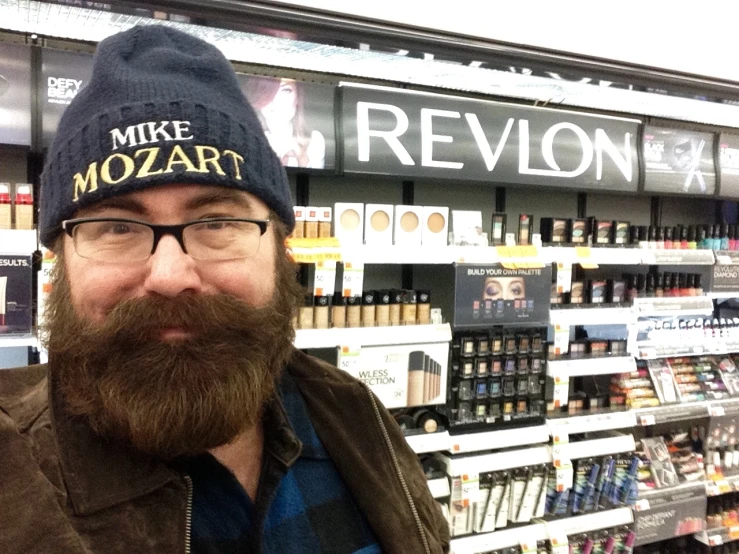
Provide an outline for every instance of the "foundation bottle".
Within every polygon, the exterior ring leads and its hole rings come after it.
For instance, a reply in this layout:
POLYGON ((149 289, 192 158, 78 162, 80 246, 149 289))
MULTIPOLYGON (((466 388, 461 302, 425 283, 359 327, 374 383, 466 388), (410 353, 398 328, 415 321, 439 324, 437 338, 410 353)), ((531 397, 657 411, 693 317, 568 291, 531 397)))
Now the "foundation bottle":
POLYGON ((0 229, 11 229, 11 204, 10 185, 6 183, 0 183, 0 229))
POLYGON ((417 302, 417 323, 420 325, 425 325, 430 324, 430 292, 425 290, 420 290, 416 292, 417 302))
POLYGON ((31 185, 25 184, 16 184, 15 207, 15 215, 16 217, 15 228, 29 230, 33 229, 33 198, 31 185))
POLYGON ((329 324, 330 296, 314 296, 314 328, 319 329, 329 329, 329 324))
POLYGON ((346 298, 346 327, 351 328, 357 328, 361 326, 361 312, 362 296, 352 296, 346 298))
POLYGON ((416 406, 423 404, 424 388, 424 351, 413 351, 409 353, 408 370, 407 406, 416 406))
POLYGON ((379 327, 390 326, 390 304, 391 294, 389 290, 381 290, 376 292, 375 301, 375 315, 376 325, 379 327))
POLYGON ((346 327, 346 297, 335 295, 333 299, 333 303, 331 307, 331 326, 335 328, 342 328, 346 327))
POLYGON ((401 321, 402 325, 415 325, 417 317, 417 303, 416 292, 412 290, 405 290, 403 293, 403 300, 401 312, 401 321))
POLYGON ((361 327, 375 327, 375 317, 376 313, 375 304, 375 291, 365 291, 362 296, 361 317, 361 327))
POLYGON ((401 308, 403 297, 403 291, 399 289, 391 289, 390 292, 389 319, 392 326, 398 326, 401 322, 401 308))
POLYGON ((300 329, 312 329, 314 317, 313 316, 313 295, 306 295, 304 301, 303 306, 300 307, 299 314, 299 320, 298 324, 300 329))

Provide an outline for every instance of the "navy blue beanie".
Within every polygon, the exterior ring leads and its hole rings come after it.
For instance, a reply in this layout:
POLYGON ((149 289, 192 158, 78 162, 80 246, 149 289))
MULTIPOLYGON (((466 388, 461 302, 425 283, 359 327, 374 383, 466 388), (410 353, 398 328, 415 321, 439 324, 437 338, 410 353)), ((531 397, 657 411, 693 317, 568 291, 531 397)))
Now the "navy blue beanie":
POLYGON ((285 171, 271 148, 254 111, 243 95, 231 64, 216 47, 180 31, 157 25, 136 27, 103 40, 96 50, 91 80, 65 110, 48 154, 41 182, 40 211, 40 240, 46 247, 51 246, 60 232, 62 221, 73 217, 77 210, 105 198, 169 183, 214 185, 247 191, 264 201, 292 231, 294 215, 285 171))

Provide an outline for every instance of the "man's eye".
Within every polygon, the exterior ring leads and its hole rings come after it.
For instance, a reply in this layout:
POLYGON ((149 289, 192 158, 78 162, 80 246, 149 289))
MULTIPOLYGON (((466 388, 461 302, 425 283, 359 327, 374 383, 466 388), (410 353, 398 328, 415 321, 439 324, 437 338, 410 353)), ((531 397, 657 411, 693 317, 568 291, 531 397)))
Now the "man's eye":
POLYGON ((107 234, 120 235, 127 234, 133 232, 132 226, 126 223, 114 222, 116 223, 109 223, 104 227, 103 232, 107 234))

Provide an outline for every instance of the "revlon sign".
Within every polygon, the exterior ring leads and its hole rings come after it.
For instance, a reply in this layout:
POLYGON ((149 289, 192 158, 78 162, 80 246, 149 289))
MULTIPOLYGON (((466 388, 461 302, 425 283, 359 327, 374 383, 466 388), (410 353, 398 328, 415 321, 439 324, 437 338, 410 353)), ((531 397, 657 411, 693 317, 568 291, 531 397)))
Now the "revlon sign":
POLYGON ((637 191, 639 174, 637 156, 638 120, 585 114, 576 112, 389 89, 342 86, 342 98, 345 171, 433 178, 446 178, 503 183, 518 183, 633 192, 637 191))

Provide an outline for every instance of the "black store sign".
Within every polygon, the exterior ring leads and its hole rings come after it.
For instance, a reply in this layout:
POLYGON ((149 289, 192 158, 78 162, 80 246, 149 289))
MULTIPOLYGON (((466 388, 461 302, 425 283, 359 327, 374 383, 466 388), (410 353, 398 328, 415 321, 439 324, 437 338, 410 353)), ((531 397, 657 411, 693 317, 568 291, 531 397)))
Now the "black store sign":
POLYGON ((636 191, 638 186, 637 142, 639 121, 549 109, 388 89, 344 86, 342 92, 345 171, 352 172, 542 185, 615 191, 636 191))

